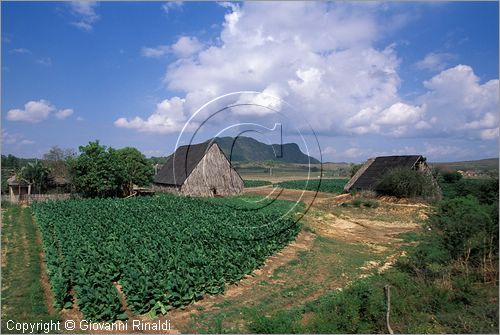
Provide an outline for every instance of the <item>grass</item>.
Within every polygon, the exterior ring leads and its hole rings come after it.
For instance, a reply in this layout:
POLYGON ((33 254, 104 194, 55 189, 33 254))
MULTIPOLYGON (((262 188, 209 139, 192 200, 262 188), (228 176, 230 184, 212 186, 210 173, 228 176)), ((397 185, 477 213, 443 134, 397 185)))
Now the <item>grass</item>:
POLYGON ((367 270, 361 268, 367 261, 380 261, 388 255, 384 253, 375 254, 361 244, 353 244, 336 240, 328 237, 318 236, 310 249, 300 251, 286 263, 276 268, 267 279, 256 282, 258 290, 252 290, 245 294, 225 298, 224 302, 216 304, 214 309, 208 309, 191 317, 191 321, 186 329, 180 329, 181 332, 214 333, 244 333, 248 332, 259 333, 277 332, 282 333, 293 333, 300 329, 297 323, 303 315, 307 301, 311 301, 311 297, 320 296, 334 287, 342 287, 360 275, 365 274, 367 270))
POLYGON ((3 261, 2 268, 2 334, 11 332, 6 327, 6 321, 11 320, 18 322, 24 322, 57 321, 57 317, 49 314, 45 301, 44 293, 41 283, 41 271, 39 255, 41 251, 37 238, 36 226, 33 224, 30 209, 14 205, 5 206, 2 202, 2 257, 3 261))

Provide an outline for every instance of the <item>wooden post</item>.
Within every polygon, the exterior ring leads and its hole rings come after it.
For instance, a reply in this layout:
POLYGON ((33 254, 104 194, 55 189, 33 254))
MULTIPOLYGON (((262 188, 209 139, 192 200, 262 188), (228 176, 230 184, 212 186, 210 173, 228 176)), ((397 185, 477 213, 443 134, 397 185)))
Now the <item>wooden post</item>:
POLYGON ((390 325, 390 285, 386 285, 385 287, 384 285, 384 290, 386 301, 386 307, 387 305, 386 314, 386 323, 389 334, 394 334, 394 333, 390 325))

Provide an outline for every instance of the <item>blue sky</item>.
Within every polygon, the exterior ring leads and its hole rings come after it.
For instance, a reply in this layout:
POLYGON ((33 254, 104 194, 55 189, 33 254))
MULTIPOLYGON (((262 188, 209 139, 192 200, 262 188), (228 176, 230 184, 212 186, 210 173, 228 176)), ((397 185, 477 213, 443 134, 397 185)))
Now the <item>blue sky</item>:
MULTIPOLYGON (((52 145, 73 149, 94 139, 113 147, 135 146, 147 155, 167 155, 180 143, 203 140, 216 134, 233 135, 245 128, 241 123, 259 124, 269 128, 277 122, 284 124, 285 142, 294 141, 318 157, 319 151, 313 131, 317 136, 324 161, 363 161, 372 156, 387 154, 423 154, 433 162, 498 157, 498 2, 347 3, 343 2, 282 3, 260 2, 219 3, 195 2, 2 2, 2 153, 27 157, 42 156, 52 145), (218 108, 235 103, 251 103, 259 105, 252 108, 233 108, 204 122, 218 108), (218 97, 236 91, 254 91, 262 93, 233 94, 217 100, 198 112, 201 106, 218 97)), ((274 134, 257 136, 259 140, 275 142, 274 134)))

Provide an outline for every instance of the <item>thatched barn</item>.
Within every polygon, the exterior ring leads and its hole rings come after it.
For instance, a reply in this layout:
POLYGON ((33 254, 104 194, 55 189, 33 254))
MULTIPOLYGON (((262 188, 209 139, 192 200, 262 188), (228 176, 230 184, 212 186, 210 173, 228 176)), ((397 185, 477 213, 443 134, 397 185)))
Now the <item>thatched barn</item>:
POLYGON ((358 170, 344 187, 344 191, 348 192, 351 190, 373 190, 385 173, 390 170, 396 168, 409 168, 426 173, 431 173, 430 167, 428 166, 424 157, 420 155, 407 155, 403 156, 382 156, 368 159, 359 170, 358 170))
POLYGON ((210 197, 235 195, 241 193, 244 187, 243 180, 233 167, 220 148, 215 142, 208 141, 203 143, 179 147, 158 172, 155 176, 153 189, 157 192, 165 192, 195 196, 206 196, 210 197))

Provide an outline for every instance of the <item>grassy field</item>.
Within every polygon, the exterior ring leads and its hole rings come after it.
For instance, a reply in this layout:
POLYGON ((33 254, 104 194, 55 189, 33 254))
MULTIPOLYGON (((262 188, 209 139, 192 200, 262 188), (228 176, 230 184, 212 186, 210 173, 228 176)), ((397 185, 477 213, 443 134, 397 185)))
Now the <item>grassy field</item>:
POLYGON ((13 333, 6 328, 6 321, 11 320, 18 322, 34 322, 55 320, 59 317, 55 314, 50 314, 42 288, 40 258, 41 247, 37 235, 37 229, 32 220, 30 209, 2 203, 2 289, 1 293, 2 305, 2 322, 1 327, 2 333, 13 333))

